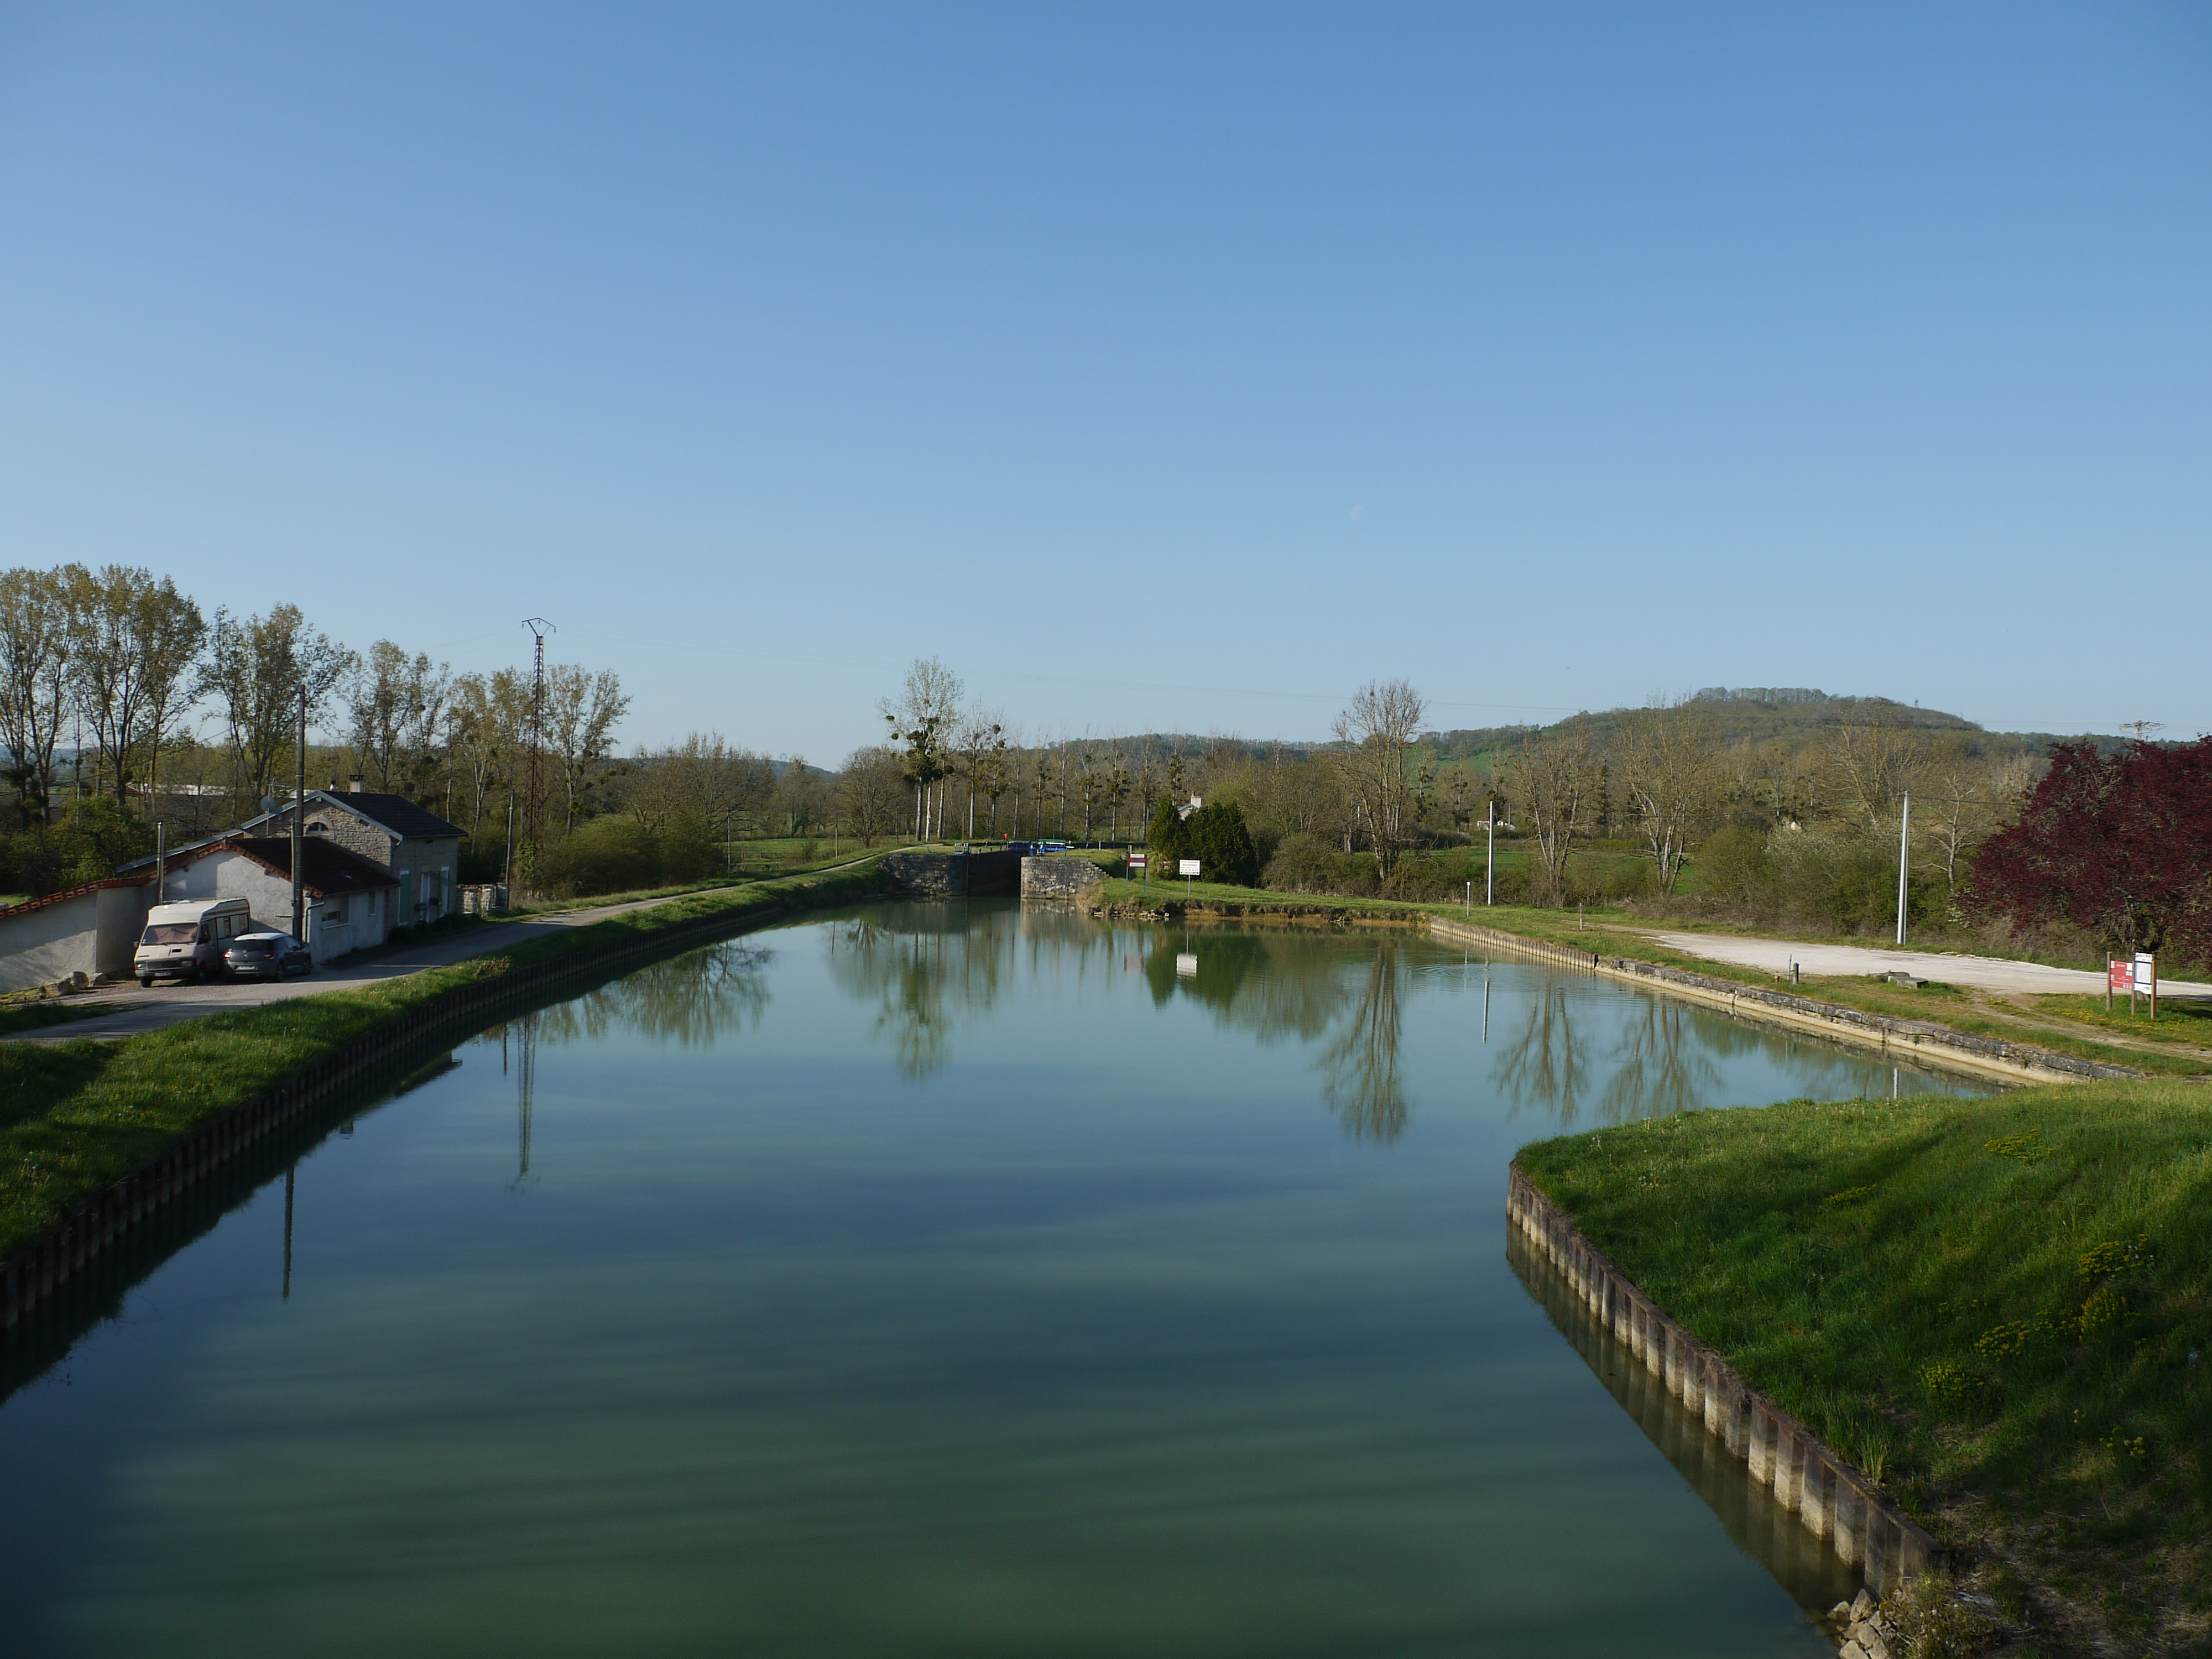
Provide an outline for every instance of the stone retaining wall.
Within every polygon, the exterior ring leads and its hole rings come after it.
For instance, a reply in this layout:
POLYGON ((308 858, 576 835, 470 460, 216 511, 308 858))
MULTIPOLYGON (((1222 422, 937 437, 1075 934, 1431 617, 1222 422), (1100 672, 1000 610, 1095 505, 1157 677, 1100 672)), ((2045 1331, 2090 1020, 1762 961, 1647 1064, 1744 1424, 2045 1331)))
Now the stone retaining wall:
POLYGON ((1010 850, 961 854, 905 852, 888 854, 880 862, 884 874, 901 894, 910 896, 957 896, 1018 892, 1023 854, 1010 850))
POLYGON ((1086 859, 1048 855, 1023 857, 1020 865, 1020 894, 1025 898, 1075 899, 1090 888, 1103 884, 1105 877, 1099 866, 1086 859))
POLYGON ((1439 916, 1430 917, 1430 930, 1436 936, 1506 951, 1697 1000, 1735 1014, 1797 1030, 1815 1030, 1838 1040, 1872 1046, 1891 1054, 1907 1048, 1916 1062, 1961 1067, 2014 1081, 2041 1084, 2112 1079, 2142 1079, 2150 1074, 2136 1069, 2081 1059, 2029 1044, 1959 1031, 1942 1025, 1868 1012, 1633 958, 1612 957, 1439 916))
POLYGON ((1754 1482, 1771 1488, 1777 1504, 1861 1573, 1879 1596, 1905 1579, 1945 1562, 1945 1552, 1925 1529, 1894 1505, 1868 1478, 1768 1398, 1746 1383, 1717 1353, 1697 1341, 1586 1241, 1563 1212, 1514 1164, 1509 1176, 1508 1225, 1522 1232, 1613 1336, 1646 1366, 1729 1453, 1746 1463, 1754 1482))

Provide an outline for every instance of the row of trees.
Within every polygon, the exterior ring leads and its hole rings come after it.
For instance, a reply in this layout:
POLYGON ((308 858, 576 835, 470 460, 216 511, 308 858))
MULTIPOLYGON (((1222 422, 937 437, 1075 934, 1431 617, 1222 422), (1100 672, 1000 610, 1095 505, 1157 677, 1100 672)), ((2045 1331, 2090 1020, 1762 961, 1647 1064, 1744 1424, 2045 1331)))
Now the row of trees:
POLYGON ((263 615, 209 614, 170 579, 131 565, 0 571, 0 736, 20 828, 0 854, 14 869, 8 880, 34 890, 125 842, 148 839, 147 820, 161 816, 187 830, 243 820, 289 781, 302 715, 324 739, 311 751, 315 766, 357 773, 373 790, 404 793, 441 808, 475 834, 496 821, 503 840, 507 803, 522 795, 534 736, 544 804, 541 834, 573 831, 608 772, 613 735, 629 703, 613 672, 549 665, 541 701, 526 672, 461 673, 386 639, 355 652, 315 627, 296 605, 277 603, 263 615), (73 808, 96 796, 112 804, 109 817, 70 831, 95 851, 56 856, 46 844, 73 808))

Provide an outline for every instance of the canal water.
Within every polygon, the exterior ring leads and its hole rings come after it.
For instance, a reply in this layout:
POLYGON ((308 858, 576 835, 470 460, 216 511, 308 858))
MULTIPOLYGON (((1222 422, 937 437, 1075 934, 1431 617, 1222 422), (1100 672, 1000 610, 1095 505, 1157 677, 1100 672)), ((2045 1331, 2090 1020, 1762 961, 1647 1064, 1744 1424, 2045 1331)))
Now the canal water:
POLYGON ((668 961, 474 1039, 324 1139, 137 1282, 60 1358, 0 1403, 0 1645, 13 1655, 1150 1655, 1812 1656, 1827 1651, 1802 1611, 1848 1590, 1848 1577, 1754 1514, 1650 1402, 1586 1354, 1507 1247, 1505 1165, 1528 1139, 1690 1107, 1978 1088, 1748 1028, 1625 988, 1394 934, 1111 927, 1056 911, 981 902, 884 906, 807 920, 668 961))

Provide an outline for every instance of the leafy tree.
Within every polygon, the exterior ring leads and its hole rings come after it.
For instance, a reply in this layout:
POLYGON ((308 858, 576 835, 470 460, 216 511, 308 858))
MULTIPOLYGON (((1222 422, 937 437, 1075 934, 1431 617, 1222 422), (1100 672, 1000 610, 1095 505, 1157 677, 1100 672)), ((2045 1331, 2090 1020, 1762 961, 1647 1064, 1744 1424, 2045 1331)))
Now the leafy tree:
POLYGON ((0 574, 0 740, 9 750, 7 775, 17 791, 17 807, 23 824, 46 823, 52 806, 55 748, 70 706, 68 649, 64 581, 59 573, 18 568, 0 574))
POLYGON ((208 635, 208 654, 201 667, 196 692, 214 701, 246 806, 267 796, 278 759, 294 743, 300 696, 306 691, 310 720, 313 720, 356 663, 353 653, 310 629, 302 612, 295 606, 279 603, 264 617, 235 618, 219 609, 208 635))
POLYGON ((1972 861, 1970 902, 1978 910, 2008 920, 2014 927, 2063 919, 2087 929, 2117 955, 2179 947, 2201 956, 2212 955, 2212 736, 2185 744, 2159 746, 2139 740, 2117 754, 2101 754, 2088 742, 2053 744, 2049 770, 2026 796, 2016 819, 1984 841, 1972 861))
POLYGON ((577 665, 553 665, 547 667, 544 733, 546 748, 557 767, 564 794, 566 830, 574 832, 583 794, 611 750, 611 732, 629 708, 631 699, 621 690, 618 677, 611 669, 594 673, 577 665))
POLYGON ((149 570, 117 565, 94 573, 76 565, 59 572, 72 696, 94 735, 111 775, 115 801, 124 804, 133 754, 143 745, 151 765, 172 715, 179 713, 192 696, 191 671, 206 630, 199 609, 167 576, 157 580, 149 570))
POLYGON ((420 774, 433 754, 452 682, 447 665, 433 665, 426 653, 411 658, 391 641, 380 641, 372 646, 345 690, 345 708, 356 758, 380 792, 392 792, 420 784, 420 774))
POLYGON ((1147 832, 1147 845, 1158 873, 1174 874, 1176 861, 1194 855, 1188 824, 1179 814, 1175 800, 1164 798, 1155 809, 1147 832))
POLYGON ((1200 807, 1184 824, 1190 850, 1186 855, 1200 859, 1204 879, 1248 887, 1257 884, 1260 863, 1240 806, 1233 802, 1218 802, 1200 807))

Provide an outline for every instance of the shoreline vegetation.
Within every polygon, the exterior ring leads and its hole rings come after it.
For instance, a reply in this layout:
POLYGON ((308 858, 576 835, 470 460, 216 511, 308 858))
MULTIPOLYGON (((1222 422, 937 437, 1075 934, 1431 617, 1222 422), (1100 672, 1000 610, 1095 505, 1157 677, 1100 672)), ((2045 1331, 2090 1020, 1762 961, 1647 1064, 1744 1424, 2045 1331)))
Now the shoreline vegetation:
MULTIPOLYGON (((1638 931, 1650 923, 1622 909, 1589 908, 1578 912, 1533 906, 1473 904, 1297 894, 1162 877, 1148 883, 1112 875, 1082 902, 1102 914, 1129 917, 1169 915, 1192 921, 1214 917, 1340 925, 1423 925, 1429 915, 1463 921, 1543 943, 1686 971, 1712 979, 1771 990, 1778 977, 1765 970, 1697 957, 1651 941, 1638 931)), ((1932 1024, 1966 1035, 2030 1043, 2074 1057, 2163 1076, 2212 1079, 2212 1012, 2176 1001, 2162 1011, 2160 1025, 2103 1014, 2092 997, 2033 997, 2015 1000, 1933 982, 1912 989, 1858 976, 1806 976, 1791 990, 1863 1012, 1932 1024)))
POLYGON ((831 903, 868 896, 879 886, 872 858, 848 872, 726 884, 394 980, 216 1014, 123 1040, 0 1045, 0 1259, 50 1231, 82 1203, 202 1127, 380 1024, 448 990, 527 965, 634 939, 669 925, 778 902, 831 903))
POLYGON ((2012 1652, 2196 1651, 2212 1626, 2212 1135, 2199 1090, 2155 1080, 2031 1088, 1980 1101, 1926 1098, 1698 1111, 1531 1144, 1516 1156, 1527 1177, 1668 1315, 1859 1467, 1960 1557, 1964 1580, 1992 1599, 2012 1652))

